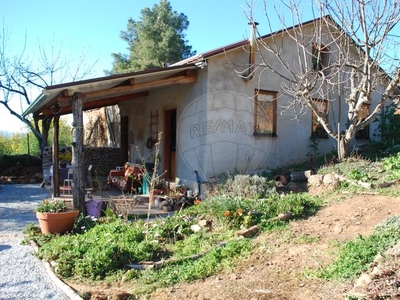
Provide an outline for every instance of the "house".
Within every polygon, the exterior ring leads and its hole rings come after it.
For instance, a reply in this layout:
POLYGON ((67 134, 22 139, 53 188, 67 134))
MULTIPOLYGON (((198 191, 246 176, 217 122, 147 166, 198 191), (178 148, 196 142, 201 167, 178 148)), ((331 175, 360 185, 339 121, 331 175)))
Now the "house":
MULTIPOLYGON (((120 112, 121 148, 126 161, 139 162, 139 154, 145 157, 152 157, 158 131, 163 133, 160 148, 161 165, 160 170, 166 170, 164 178, 174 181, 178 178, 184 183, 196 181, 195 169, 204 182, 225 172, 259 172, 303 161, 310 155, 328 153, 337 147, 335 140, 327 136, 310 110, 304 110, 299 120, 293 120, 294 113, 284 109, 292 104, 293 97, 284 92, 284 81, 277 58, 257 44, 268 43, 279 37, 283 46, 281 57, 296 69, 297 48, 294 40, 288 37, 286 29, 257 38, 253 38, 229 45, 191 57, 168 67, 126 74, 122 74, 51 86, 47 87, 25 113, 38 118, 50 117, 56 114, 68 114, 72 112, 71 99, 76 92, 84 95, 83 110, 118 104, 120 112), (276 65, 276 70, 262 68, 262 59, 269 59, 269 65, 276 65)), ((315 103, 326 116, 332 126, 344 126, 347 119, 346 106, 338 93, 332 92, 329 99, 316 98, 315 103)), ((308 66, 316 70, 330 62, 328 47, 321 48, 310 42, 309 49, 308 66)), ((357 136, 359 142, 372 137, 375 127, 373 122, 357 136)), ((303 32, 315 30, 317 19, 299 25, 290 29, 302 28, 303 32)), ((371 102, 361 112, 368 116, 369 105, 375 105, 379 94, 372 94, 371 102)))

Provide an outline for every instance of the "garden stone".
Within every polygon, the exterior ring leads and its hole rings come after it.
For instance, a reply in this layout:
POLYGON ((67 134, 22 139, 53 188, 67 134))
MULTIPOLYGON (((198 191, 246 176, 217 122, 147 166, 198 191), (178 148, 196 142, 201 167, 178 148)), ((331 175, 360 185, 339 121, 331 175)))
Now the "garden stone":
POLYGON ((311 175, 308 179, 308 184, 312 186, 318 186, 322 184, 323 180, 323 175, 317 174, 313 175, 311 175))
POLYGON ((355 284, 355 287, 364 287, 368 285, 372 280, 370 275, 369 274, 363 273, 357 280, 355 284))

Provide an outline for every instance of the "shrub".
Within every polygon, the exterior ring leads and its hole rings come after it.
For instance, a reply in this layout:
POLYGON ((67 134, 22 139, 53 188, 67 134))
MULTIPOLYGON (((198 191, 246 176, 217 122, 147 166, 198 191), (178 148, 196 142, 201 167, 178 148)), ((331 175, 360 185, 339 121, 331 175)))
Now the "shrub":
POLYGON ((388 178, 394 180, 399 179, 400 177, 400 153, 397 153, 397 154, 387 158, 383 159, 382 164, 383 167, 385 171, 386 171, 389 173, 388 178))
POLYGON ((390 217, 384 221, 383 221, 377 225, 376 224, 375 231, 379 232, 384 231, 392 231, 396 232, 396 231, 400 232, 400 216, 398 215, 399 216, 394 216, 390 217))
POLYGON ((227 196, 219 196, 213 197, 200 205, 200 211, 198 213, 208 217, 213 217, 219 223, 229 228, 244 228, 249 227, 255 224, 259 224, 262 226, 270 225, 268 223, 279 214, 290 211, 294 218, 299 218, 305 215, 309 215, 315 213, 322 203, 319 197, 306 194, 296 194, 292 193, 282 196, 275 193, 266 198, 260 199, 251 199, 239 197, 227 196))
POLYGON ((39 251, 39 257, 51 261, 57 262, 57 271, 61 276, 69 277, 74 275, 96 279, 101 279, 121 269, 125 268, 126 264, 139 261, 151 259, 154 252, 159 250, 158 245, 150 241, 146 241, 142 226, 140 222, 132 223, 124 222, 120 220, 116 220, 110 223, 107 223, 96 226, 89 230, 84 234, 58 236, 42 246, 39 251))
POLYGON ((0 170, 4 170, 10 167, 21 166, 27 167, 32 166, 41 166, 41 159, 35 156, 31 156, 26 154, 24 155, 0 155, 0 170))
POLYGON ((315 211, 321 204, 318 197, 305 194, 291 194, 283 196, 271 192, 267 198, 249 198, 226 196, 219 196, 208 199, 168 217, 156 219, 149 222, 138 220, 132 222, 104 217, 96 221, 85 218, 79 218, 75 234, 59 236, 52 236, 47 240, 42 242, 38 254, 40 258, 56 262, 58 274, 64 277, 87 278, 94 280, 109 278, 116 281, 122 275, 128 264, 136 264, 142 261, 164 261, 160 270, 155 269, 138 272, 129 270, 126 277, 135 280, 133 286, 141 286, 139 292, 149 291, 153 288, 165 286, 175 283, 203 278, 234 265, 235 260, 246 257, 253 246, 250 238, 237 240, 235 236, 236 229, 258 224, 263 228, 281 226, 282 222, 272 221, 280 212, 291 211, 296 218, 315 211), (212 222, 212 228, 209 232, 206 226, 195 233, 190 226, 199 223, 200 218, 212 222))
POLYGON ((229 176, 225 183, 225 184, 218 186, 218 193, 228 196, 246 198, 263 198, 275 192, 275 187, 274 182, 268 180, 264 177, 256 175, 241 175, 240 174, 233 176, 229 176))

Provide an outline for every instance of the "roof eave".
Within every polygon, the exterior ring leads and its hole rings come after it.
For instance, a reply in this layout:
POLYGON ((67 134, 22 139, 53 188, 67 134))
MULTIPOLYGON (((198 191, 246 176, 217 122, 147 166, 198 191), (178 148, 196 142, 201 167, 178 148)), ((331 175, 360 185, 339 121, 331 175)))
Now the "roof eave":
POLYGON ((197 68, 194 64, 186 64, 186 65, 166 67, 164 68, 151 69, 149 70, 116 75, 106 76, 80 81, 61 84, 49 86, 45 88, 42 92, 33 102, 22 114, 24 118, 30 114, 34 114, 38 112, 54 98, 54 95, 50 96, 52 92, 63 91, 63 90, 83 88, 97 83, 99 84, 103 84, 115 82, 117 84, 126 80, 131 79, 150 74, 159 74, 165 72, 169 72, 173 70, 179 71, 197 68))

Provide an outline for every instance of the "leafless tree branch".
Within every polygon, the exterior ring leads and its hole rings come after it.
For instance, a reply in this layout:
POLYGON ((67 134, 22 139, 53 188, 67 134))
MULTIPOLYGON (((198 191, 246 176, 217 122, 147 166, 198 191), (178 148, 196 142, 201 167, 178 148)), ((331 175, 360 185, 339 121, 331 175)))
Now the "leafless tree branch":
MULTIPOLYGON (((399 37, 390 33, 400 20, 400 2, 396 0, 349 0, 345 1, 335 0, 316 0, 308 2, 288 0, 271 3, 264 0, 264 11, 271 34, 264 39, 257 38, 258 70, 260 77, 265 72, 278 75, 281 79, 281 90, 285 95, 289 95, 292 99, 288 105, 282 107, 285 111, 293 110, 297 119, 311 109, 327 133, 339 143, 338 155, 341 159, 349 154, 349 147, 357 132, 372 122, 378 115, 384 105, 393 98, 400 81, 399 61, 396 55, 400 42, 399 37), (347 107, 347 122, 344 128, 334 128, 327 117, 326 113, 322 112, 315 103, 315 99, 324 99, 331 102, 344 100, 347 107), (302 23, 302 15, 305 10, 314 12, 314 22, 302 23), (371 105, 369 116, 361 117, 361 111, 365 105, 371 105), (373 107, 371 99, 379 98, 373 107), (278 29, 276 22, 276 17, 280 23, 278 29)), ((246 18, 252 23, 254 7, 251 1, 246 18)), ((247 66, 237 66, 238 74, 247 66)))

